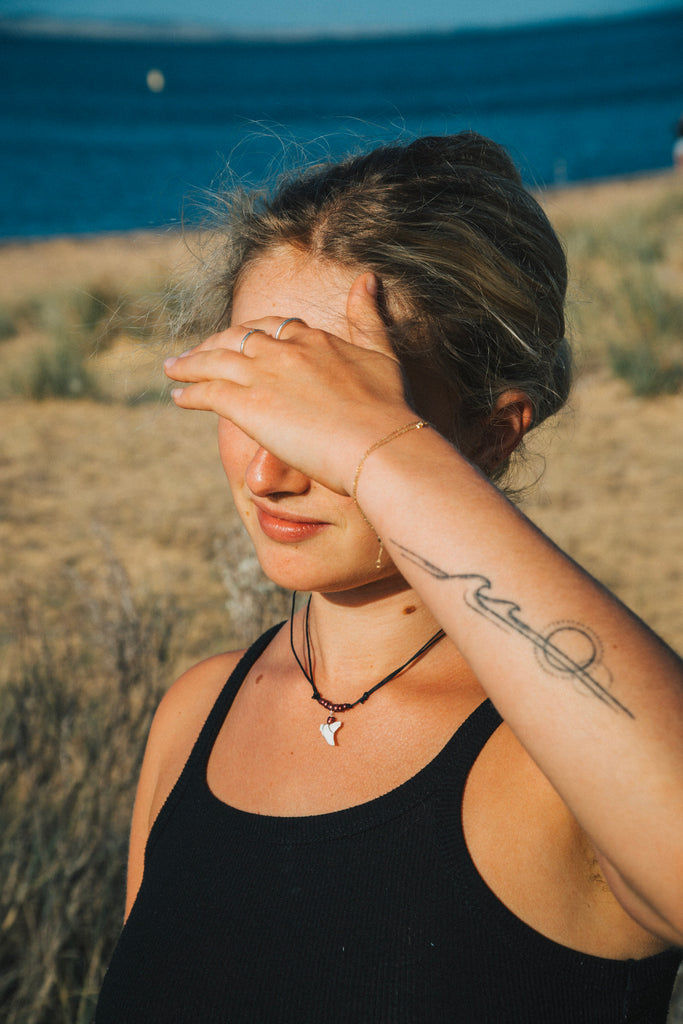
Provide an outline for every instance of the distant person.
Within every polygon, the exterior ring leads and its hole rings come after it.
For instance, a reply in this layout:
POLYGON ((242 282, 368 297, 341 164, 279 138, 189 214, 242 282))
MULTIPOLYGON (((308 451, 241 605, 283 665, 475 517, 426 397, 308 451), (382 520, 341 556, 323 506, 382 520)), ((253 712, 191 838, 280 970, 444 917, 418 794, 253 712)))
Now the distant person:
POLYGON ((682 114, 678 121, 676 131, 676 135, 673 148, 673 161, 675 166, 680 169, 683 169, 683 116, 682 114))
MULTIPOLYGON (((126 922, 101 992, 97 1024, 435 1024, 608 1024, 664 1021, 683 942, 683 672, 678 658, 620 603, 541 534, 496 487, 524 435, 564 405, 571 375, 563 312, 567 272, 562 246, 503 149, 474 133, 386 147, 287 179, 274 193, 228 196, 224 235, 195 311, 206 322, 207 340, 167 364, 178 407, 217 412, 220 454, 235 501, 264 571, 279 585, 311 595, 248 650, 211 657, 184 674, 164 698, 153 723, 138 789, 131 835, 126 922)), ((178 487, 192 487, 192 466, 178 487)))

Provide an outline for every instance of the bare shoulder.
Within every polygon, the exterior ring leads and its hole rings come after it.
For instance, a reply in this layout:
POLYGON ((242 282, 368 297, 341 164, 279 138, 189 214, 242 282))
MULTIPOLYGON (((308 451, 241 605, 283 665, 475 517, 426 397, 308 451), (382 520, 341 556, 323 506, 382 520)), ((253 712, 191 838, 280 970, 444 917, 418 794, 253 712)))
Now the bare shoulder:
POLYGON ((237 651, 214 656, 203 661, 183 673, 170 688, 161 701, 153 720, 148 739, 137 789, 130 834, 126 905, 126 917, 130 911, 142 880, 146 843, 153 823, 179 777, 202 727, 223 686, 241 658, 243 651, 237 651))
POLYGON ((146 769, 156 777, 155 793, 150 805, 150 816, 153 820, 179 776, 205 721, 227 680, 243 655, 243 650, 218 654, 193 666, 182 674, 169 689, 159 704, 152 723, 145 755, 146 769))
POLYGON ((153 728, 166 730, 180 728, 182 732, 186 723, 196 718, 205 719, 223 686, 245 652, 241 650, 222 653, 208 658, 194 665, 179 676, 163 697, 155 714, 153 728))

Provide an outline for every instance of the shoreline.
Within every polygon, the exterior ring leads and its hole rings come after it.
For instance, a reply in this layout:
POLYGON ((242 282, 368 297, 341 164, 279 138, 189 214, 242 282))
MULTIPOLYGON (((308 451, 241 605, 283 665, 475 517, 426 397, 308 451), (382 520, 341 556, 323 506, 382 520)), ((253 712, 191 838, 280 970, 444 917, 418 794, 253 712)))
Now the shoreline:
MULTIPOLYGON (((108 239, 185 236, 200 233, 203 227, 185 228, 182 224, 170 223, 151 227, 134 227, 87 231, 61 232, 41 234, 0 236, 0 253, 7 248, 27 246, 39 246, 60 241, 88 242, 94 239, 108 239)), ((632 186, 652 184, 680 176, 683 182, 683 172, 672 165, 610 176, 565 181, 541 187, 527 186, 532 195, 543 205, 544 198, 557 195, 590 192, 595 190, 628 188, 632 186)))
MULTIPOLYGON (((170 277, 181 276, 194 262, 191 240, 201 234, 201 228, 191 230, 175 225, 156 228, 0 239, 0 303, 13 304, 42 291, 56 292, 75 288, 80 291, 108 281, 116 281, 117 285, 137 291, 146 287, 156 290, 170 277)), ((650 172, 557 185, 533 192, 562 238, 575 224, 588 219, 600 222, 621 213, 623 209, 658 201, 658 197, 683 191, 683 175, 673 167, 650 172)))

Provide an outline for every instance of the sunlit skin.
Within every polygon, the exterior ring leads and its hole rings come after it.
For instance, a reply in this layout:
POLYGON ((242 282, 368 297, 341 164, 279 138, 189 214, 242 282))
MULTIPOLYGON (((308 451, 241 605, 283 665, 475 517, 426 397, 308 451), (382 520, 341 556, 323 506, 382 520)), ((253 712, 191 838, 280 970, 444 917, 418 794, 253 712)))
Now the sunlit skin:
MULTIPOLYGON (((476 468, 435 430, 412 431, 370 456, 360 479, 359 500, 402 572, 386 556, 376 571, 378 540, 351 498, 359 460, 375 442, 415 418, 366 276, 283 249, 264 257, 243 273, 234 301, 232 325, 165 367, 170 377, 188 386, 174 396, 177 405, 218 413, 220 455, 239 510, 267 575, 288 588, 314 591, 311 624, 316 683, 330 701, 352 700, 422 645, 440 623, 448 636, 399 681, 378 691, 345 728, 333 761, 318 734, 320 714, 290 650, 286 630, 278 633, 240 690, 214 747, 208 764, 208 783, 219 798, 241 808, 275 816, 325 813, 366 801, 407 780, 433 757, 478 703, 488 694, 505 719, 471 771, 462 815, 468 844, 480 872, 507 906, 541 932, 585 952, 616 958, 648 955, 683 934, 670 894, 680 886, 675 814, 681 747, 663 740, 682 710, 674 683, 679 671, 669 652, 507 503, 476 468), (581 672, 568 685, 558 680, 556 659, 539 657, 537 642, 558 624, 585 637, 599 636, 621 715, 577 693, 581 672), (515 609, 505 629, 493 627, 465 581, 474 577, 497 609, 515 609), (656 871, 649 866, 652 834, 661 836, 656 871), (284 317, 300 317, 306 325, 291 324, 273 341, 284 317), (249 337, 241 354, 240 339, 255 326, 266 332, 249 337)), ((205 715, 237 657, 225 655, 197 666, 175 685, 161 714, 158 735, 174 736, 150 754, 133 832, 129 904, 140 881, 145 834, 179 773, 205 715)), ((499 398, 494 432, 481 423, 470 425, 495 458, 509 454, 530 424, 529 403, 523 393, 511 391, 499 398)), ((429 387, 421 389, 420 414, 431 419, 429 387)), ((302 620, 296 617, 295 638, 303 651, 302 620)))
MULTIPOLYGON (((379 545, 377 536, 364 520, 352 498, 335 493, 291 467, 258 445, 226 418, 218 418, 219 451, 238 512, 249 533, 264 571, 276 583, 294 590, 331 592, 361 587, 382 579, 384 594, 403 591, 407 585, 385 553, 380 571, 375 566, 379 545)), ((322 264, 288 249, 260 260, 244 274, 234 297, 232 325, 245 324, 285 310, 309 323, 349 341, 345 310, 348 291, 359 272, 322 264)), ((394 356, 383 336, 376 340, 377 349, 394 356)), ((252 335, 244 347, 247 356, 252 335)))

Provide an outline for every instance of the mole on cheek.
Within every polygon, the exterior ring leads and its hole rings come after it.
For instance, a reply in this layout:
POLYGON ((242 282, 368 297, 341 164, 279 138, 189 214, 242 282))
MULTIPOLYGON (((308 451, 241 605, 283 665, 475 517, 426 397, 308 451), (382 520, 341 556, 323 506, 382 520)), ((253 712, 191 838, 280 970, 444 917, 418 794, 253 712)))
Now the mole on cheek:
POLYGON ((406 606, 403 610, 403 614, 408 615, 414 613, 416 610, 416 606, 412 605, 408 605, 410 606, 406 606))

